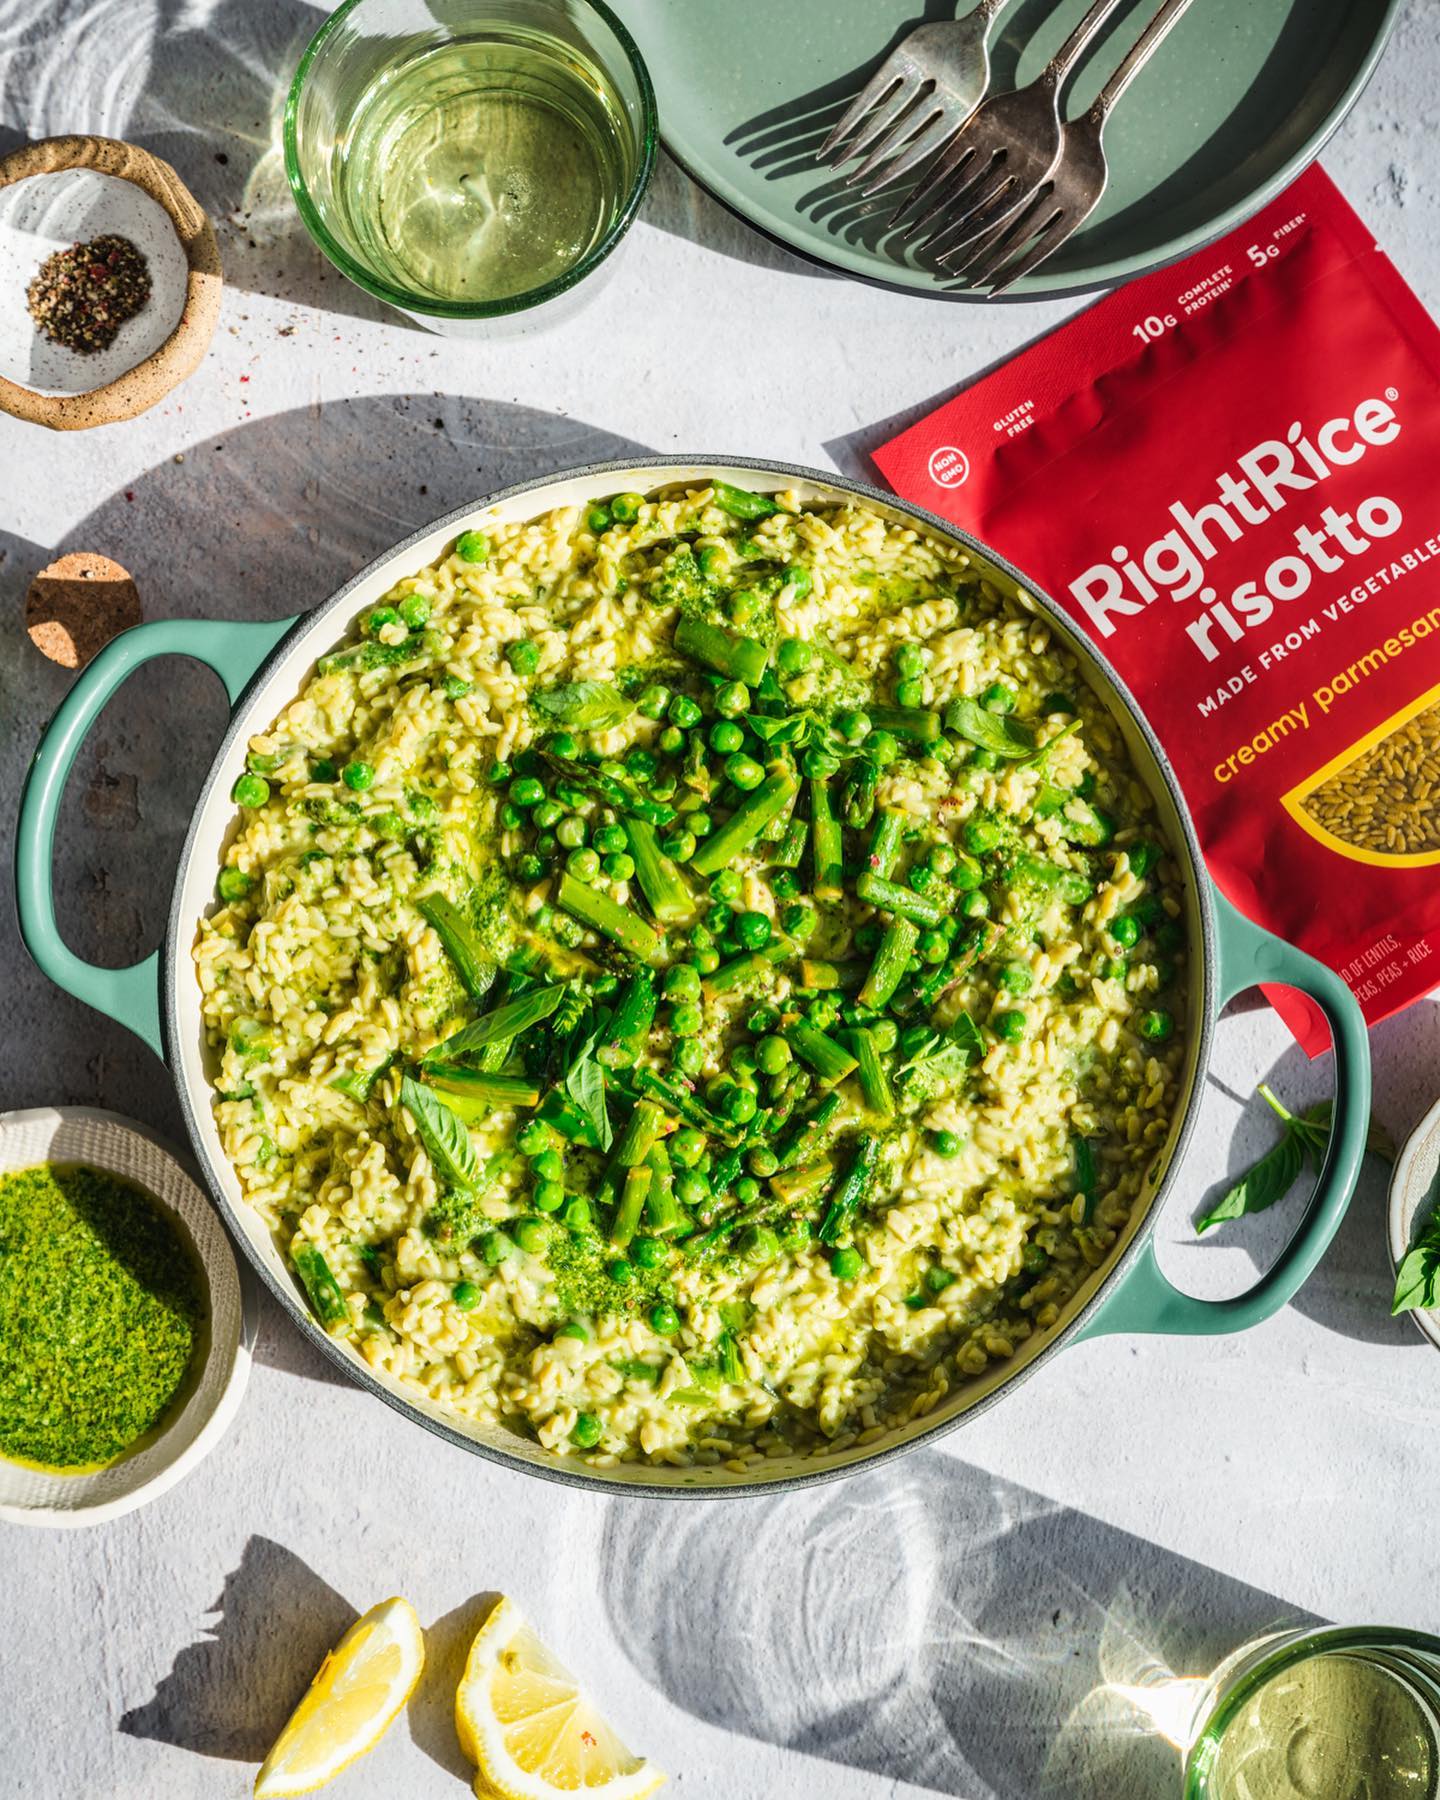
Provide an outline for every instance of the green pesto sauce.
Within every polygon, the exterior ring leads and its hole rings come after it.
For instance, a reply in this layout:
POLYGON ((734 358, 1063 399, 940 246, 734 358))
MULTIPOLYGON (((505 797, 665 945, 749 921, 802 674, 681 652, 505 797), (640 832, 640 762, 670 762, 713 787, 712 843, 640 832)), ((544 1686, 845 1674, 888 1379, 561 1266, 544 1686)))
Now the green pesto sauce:
POLYGON ((111 1464, 159 1426, 184 1387, 203 1337, 206 1317, 203 1277, 192 1252, 153 1198, 120 1177, 85 1166, 48 1163, 0 1178, 0 1453, 29 1463, 73 1471, 111 1464))

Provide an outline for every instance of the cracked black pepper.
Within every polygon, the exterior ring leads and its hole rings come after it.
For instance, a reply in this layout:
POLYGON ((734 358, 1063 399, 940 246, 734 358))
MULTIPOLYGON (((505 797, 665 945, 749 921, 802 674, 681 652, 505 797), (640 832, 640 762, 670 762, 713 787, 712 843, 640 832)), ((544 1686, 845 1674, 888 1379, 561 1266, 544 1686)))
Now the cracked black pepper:
POLYGON ((82 354, 92 354, 110 347, 122 326, 148 303, 152 286, 146 258, 131 240, 118 234, 106 234, 55 252, 45 260, 27 288, 28 311, 39 329, 56 344, 82 354))

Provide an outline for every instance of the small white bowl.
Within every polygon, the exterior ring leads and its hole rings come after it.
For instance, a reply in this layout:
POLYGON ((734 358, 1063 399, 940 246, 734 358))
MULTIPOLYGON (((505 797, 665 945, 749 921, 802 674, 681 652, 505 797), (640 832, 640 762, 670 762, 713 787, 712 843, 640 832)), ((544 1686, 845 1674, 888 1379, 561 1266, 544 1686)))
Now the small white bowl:
POLYGON ((195 1467, 219 1440, 238 1409, 249 1374, 255 1326, 253 1300, 241 1281, 232 1248, 213 1206, 168 1145, 144 1125, 98 1109, 63 1106, 0 1114, 0 1176, 46 1162, 85 1164, 127 1178, 153 1196, 177 1221, 201 1262, 208 1286, 209 1340, 205 1364, 181 1409, 152 1444, 99 1471, 74 1475, 49 1473, 0 1457, 0 1520, 31 1526, 78 1527, 110 1520, 159 1496, 195 1467))
MULTIPOLYGON (((1409 1249, 1422 1214, 1429 1214, 1431 1197, 1440 1163, 1440 1102, 1436 1103, 1406 1140, 1398 1154, 1391 1177, 1388 1202, 1388 1238, 1391 1261, 1396 1273, 1409 1249)), ((1440 1348, 1440 1310, 1430 1311, 1416 1308, 1407 1315, 1423 1335, 1440 1348)))

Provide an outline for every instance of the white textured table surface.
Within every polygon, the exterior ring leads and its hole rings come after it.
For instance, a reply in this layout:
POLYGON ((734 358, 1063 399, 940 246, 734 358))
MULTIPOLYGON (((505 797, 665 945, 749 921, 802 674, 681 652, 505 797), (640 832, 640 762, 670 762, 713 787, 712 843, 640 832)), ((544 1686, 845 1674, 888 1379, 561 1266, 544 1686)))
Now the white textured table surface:
MULTIPOLYGON (((1302 1617, 1440 1625, 1440 1554, 1426 1492, 1440 1472, 1440 1361, 1388 1307, 1381 1171, 1370 1168, 1335 1245, 1295 1306, 1252 1334, 1224 1340, 1100 1340, 1069 1351, 980 1422, 875 1476, 771 1501, 694 1506, 604 1501, 502 1473, 436 1442, 339 1380, 269 1304, 241 1421, 199 1473, 147 1511, 76 1536, 0 1531, 0 1796, 237 1796, 320 1655, 357 1610, 396 1590, 411 1596, 430 1630, 431 1668, 409 1720, 334 1791, 425 1800, 464 1792, 449 1712, 455 1653, 485 1591, 513 1593, 598 1690, 631 1740, 673 1772, 676 1792, 725 1800, 819 1793, 845 1800, 939 1792, 975 1800, 1167 1794, 1174 1760, 1096 1687, 1162 1663, 1191 1674, 1274 1621, 1302 1617)), ((877 421, 905 419, 1062 317, 1063 306, 968 310, 826 279, 754 236, 664 162, 614 281, 564 332, 495 348, 456 347, 407 328, 343 284, 299 234, 270 145, 278 84, 320 15, 296 0, 0 0, 0 148, 53 132, 98 129, 171 157, 219 223, 228 284, 219 334, 204 368, 167 404, 132 424, 61 438, 0 420, 0 825, 8 841, 20 771, 67 678, 32 651, 18 626, 26 582, 60 548, 105 551, 135 572, 148 615, 282 616, 320 599, 374 553, 449 507, 531 473, 628 451, 738 451, 860 471, 877 421)), ((214 680, 171 662, 142 673, 99 723, 72 783, 57 865, 65 927, 78 950, 122 963, 157 942, 179 837, 223 718, 214 680)), ((1431 0, 1414 0, 1378 77, 1324 160, 1431 309, 1439 309, 1440 47, 1431 0)), ((69 1101, 103 1104, 181 1133, 165 1071, 131 1037, 46 986, 20 951, 8 907, 0 925, 0 1108, 69 1101)), ((1285 1231, 1297 1201, 1215 1247, 1184 1242, 1201 1194, 1261 1141, 1257 1078, 1302 1101, 1327 1088, 1267 1011, 1224 1020, 1200 1139, 1161 1228, 1166 1266, 1206 1293, 1241 1287, 1285 1231)), ((1440 1089, 1440 1006, 1426 1002, 1374 1033, 1379 1117, 1403 1135, 1440 1089)))

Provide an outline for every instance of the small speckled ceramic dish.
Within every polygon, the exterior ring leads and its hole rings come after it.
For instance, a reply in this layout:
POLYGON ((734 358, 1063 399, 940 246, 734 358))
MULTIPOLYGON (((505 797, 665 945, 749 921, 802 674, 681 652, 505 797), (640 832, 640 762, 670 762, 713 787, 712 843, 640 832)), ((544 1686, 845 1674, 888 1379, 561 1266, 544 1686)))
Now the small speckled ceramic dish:
MULTIPOLYGON (((1440 1199, 1440 1119, 1440 1102, 1436 1103, 1406 1140, 1397 1157, 1390 1182, 1388 1205, 1388 1244, 1392 1264, 1397 1272, 1419 1228, 1428 1220, 1440 1199)), ((1416 1308, 1407 1315, 1426 1338, 1440 1348, 1440 1312, 1416 1308)))
POLYGON ((218 250, 210 220, 170 165, 143 149, 108 138, 69 135, 25 146, 0 161, 0 411, 57 430, 83 429, 130 418, 156 404, 197 367, 208 347, 218 318, 222 281, 218 250), (145 255, 151 282, 150 298, 105 348, 85 355, 56 343, 38 330, 28 311, 27 289, 41 265, 53 252, 109 233, 126 237, 145 255))
POLYGON ((152 1195, 179 1227, 205 1275, 209 1313, 203 1366, 191 1376, 188 1394, 154 1440, 95 1473, 54 1474, 0 1457, 0 1522, 49 1527, 77 1527, 114 1518, 159 1496, 195 1467, 222 1436, 239 1407, 249 1373, 254 1332, 253 1301, 243 1287, 231 1246, 214 1208, 171 1149, 144 1126, 114 1114, 81 1106, 12 1112, 0 1116, 0 1176, 45 1162, 85 1164, 126 1178, 152 1195))

